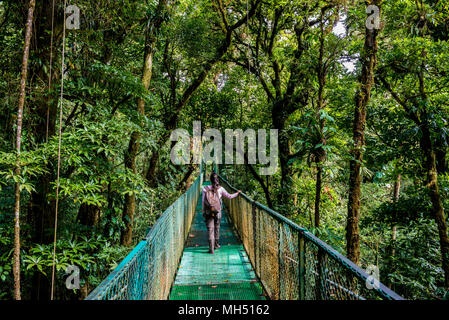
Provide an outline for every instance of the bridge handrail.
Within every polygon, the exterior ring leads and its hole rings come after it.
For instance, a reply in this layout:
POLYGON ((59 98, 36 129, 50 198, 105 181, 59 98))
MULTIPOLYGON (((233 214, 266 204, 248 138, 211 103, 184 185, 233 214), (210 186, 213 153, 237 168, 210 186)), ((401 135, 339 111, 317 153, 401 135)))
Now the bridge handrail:
MULTIPOLYGON (((287 226, 298 233, 298 268, 308 268, 304 265, 300 267, 301 261, 301 256, 305 256, 304 250, 301 252, 301 247, 304 249, 304 243, 301 245, 299 241, 305 241, 314 244, 317 248, 314 256, 323 260, 328 256, 350 273, 346 278, 349 287, 357 278, 365 284, 373 278, 364 271, 364 270, 304 228, 299 226, 295 223, 277 212, 254 200, 242 192, 240 198, 243 199, 252 206, 260 210, 277 221, 282 225, 287 226)), ((369 291, 376 293, 371 298, 375 298, 395 300, 405 300, 400 296, 380 282, 369 291)), ((305 270, 298 270, 298 281, 296 281, 298 293, 296 295, 292 293, 292 296, 299 299, 313 296, 314 294, 307 295, 305 284, 299 282, 306 282, 300 276, 304 277, 305 270)), ((242 239, 247 236, 234 220, 238 220, 237 211, 241 214, 245 210, 233 210, 233 203, 240 201, 236 198, 231 200, 224 199, 228 204, 232 219, 242 239)), ((261 268, 254 259, 256 249, 251 249, 251 239, 247 239, 245 249, 254 251, 254 254, 249 254, 251 262, 257 274, 265 286, 269 286, 269 281, 264 281, 263 274, 261 279, 261 268)), ((323 282, 327 284, 321 286, 326 287, 328 283, 333 283, 341 287, 340 295, 345 296, 342 292, 346 291, 348 299, 354 298, 361 299, 366 298, 361 295, 343 286, 337 282, 332 280, 327 279, 323 282)), ((269 291, 278 293, 272 294, 271 298, 282 298, 278 288, 265 288, 269 291)), ((232 191, 238 191, 225 178, 219 175, 221 181, 232 191)), ((327 270, 319 270, 323 267, 318 266, 317 269, 324 274, 332 273, 327 270)), ((246 212, 252 217, 255 224, 257 218, 255 214, 246 212)), ((330 292, 324 293, 320 292, 321 298, 326 297, 330 292)), ((358 290, 365 291, 358 283, 355 287, 359 286, 358 290)), ((303 264, 311 263, 309 261, 303 261, 303 264)), ((322 288, 318 291, 326 291, 326 288, 322 288)), ((256 246, 256 240, 254 240, 252 245, 256 246)), ((310 275, 317 270, 308 274, 310 275)), ((259 248, 259 251, 263 249, 259 248)))
POLYGON ((180 260, 196 208, 199 196, 201 191, 203 166, 201 165, 200 174, 191 187, 170 206, 166 209, 146 235, 112 272, 89 294, 86 300, 162 300, 167 298, 180 260))

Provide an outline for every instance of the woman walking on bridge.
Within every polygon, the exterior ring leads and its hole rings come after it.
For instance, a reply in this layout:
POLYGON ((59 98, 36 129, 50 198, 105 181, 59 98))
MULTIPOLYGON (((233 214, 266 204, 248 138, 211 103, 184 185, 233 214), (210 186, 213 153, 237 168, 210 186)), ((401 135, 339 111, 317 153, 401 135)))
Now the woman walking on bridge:
POLYGON ((238 196, 242 192, 239 190, 235 193, 230 195, 219 183, 218 175, 214 172, 211 172, 210 179, 211 185, 204 187, 202 191, 202 200, 203 216, 205 220, 208 232, 209 249, 209 253, 214 253, 214 249, 220 248, 219 241, 219 233, 222 214, 221 213, 221 199, 223 195, 227 198, 232 199, 238 196))

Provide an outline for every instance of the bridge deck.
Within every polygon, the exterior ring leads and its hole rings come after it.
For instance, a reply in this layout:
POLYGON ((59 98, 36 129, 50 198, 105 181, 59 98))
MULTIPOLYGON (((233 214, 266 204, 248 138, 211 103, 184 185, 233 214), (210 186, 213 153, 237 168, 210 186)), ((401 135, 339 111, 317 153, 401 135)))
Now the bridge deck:
POLYGON ((170 295, 170 300, 264 300, 263 290, 255 275, 246 253, 234 230, 231 222, 228 218, 226 210, 223 211, 220 233, 220 242, 221 248, 216 250, 213 255, 208 253, 207 231, 202 213, 201 194, 186 245, 170 295))

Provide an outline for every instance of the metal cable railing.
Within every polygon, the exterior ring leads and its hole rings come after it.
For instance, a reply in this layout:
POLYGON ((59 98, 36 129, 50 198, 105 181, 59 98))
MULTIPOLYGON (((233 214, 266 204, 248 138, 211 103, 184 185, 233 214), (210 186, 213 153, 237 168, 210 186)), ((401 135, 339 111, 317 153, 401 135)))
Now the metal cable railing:
POLYGON ((106 279, 95 289, 89 295, 85 300, 160 300, 167 299, 184 248, 184 244, 189 231, 201 191, 203 166, 201 166, 200 175, 186 193, 181 196, 169 207, 163 213, 145 237, 106 279))
MULTIPOLYGON (((231 200, 224 198, 224 202, 235 227, 241 239, 255 271, 270 299, 293 300, 381 300, 385 299, 396 300, 404 299, 381 283, 377 286, 368 286, 367 282, 371 280, 366 272, 311 233, 278 213, 251 199, 243 193, 240 196, 231 200)), ((230 190, 237 191, 226 179, 220 176, 223 185, 230 190)))

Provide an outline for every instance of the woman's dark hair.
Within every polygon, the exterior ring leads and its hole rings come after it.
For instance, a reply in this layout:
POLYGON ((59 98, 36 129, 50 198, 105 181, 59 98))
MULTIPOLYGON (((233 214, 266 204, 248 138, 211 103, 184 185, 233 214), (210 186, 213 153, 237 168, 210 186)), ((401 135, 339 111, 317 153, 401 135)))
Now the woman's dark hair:
POLYGON ((210 180, 211 184, 213 187, 216 192, 219 188, 220 187, 219 180, 217 173, 213 172, 212 172, 210 176, 210 180))

